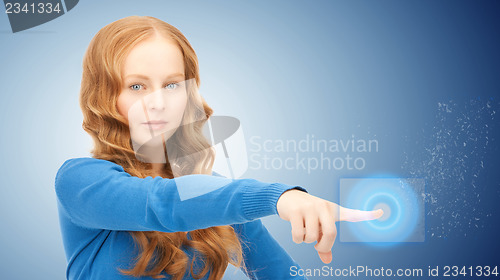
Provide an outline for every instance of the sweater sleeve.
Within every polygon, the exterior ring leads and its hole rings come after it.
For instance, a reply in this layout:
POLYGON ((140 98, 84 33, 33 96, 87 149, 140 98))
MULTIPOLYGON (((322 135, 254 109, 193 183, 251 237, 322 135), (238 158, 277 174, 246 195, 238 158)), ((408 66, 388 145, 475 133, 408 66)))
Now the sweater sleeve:
POLYGON ((296 272, 301 268, 270 234, 260 219, 233 226, 235 230, 239 235, 242 245, 246 267, 243 271, 250 279, 308 279, 304 276, 299 276, 296 272))
POLYGON ((59 204, 74 223, 82 227, 112 230, 141 231, 156 231, 171 232, 188 231, 215 226, 246 222, 277 213, 276 204, 280 196, 284 191, 294 188, 307 191, 299 186, 291 186, 279 183, 266 183, 251 179, 232 180, 227 178, 200 174, 183 176, 173 179, 158 177, 139 178, 126 173, 121 166, 109 161, 92 158, 78 158, 67 160, 58 170, 55 181, 55 188, 59 204))

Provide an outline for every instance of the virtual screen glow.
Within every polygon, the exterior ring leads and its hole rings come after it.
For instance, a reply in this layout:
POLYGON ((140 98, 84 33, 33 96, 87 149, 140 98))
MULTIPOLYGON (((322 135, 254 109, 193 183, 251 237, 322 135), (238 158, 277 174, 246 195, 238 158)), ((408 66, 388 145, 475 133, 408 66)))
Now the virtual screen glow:
POLYGON ((377 245, 391 245, 402 242, 423 242, 425 239, 425 214, 424 210, 425 184, 423 179, 407 178, 409 179, 397 178, 359 178, 355 179, 341 179, 340 184, 340 203, 346 207, 367 210, 383 209, 384 214, 380 219, 359 223, 347 223, 345 222, 340 224, 340 242, 373 242, 377 245))

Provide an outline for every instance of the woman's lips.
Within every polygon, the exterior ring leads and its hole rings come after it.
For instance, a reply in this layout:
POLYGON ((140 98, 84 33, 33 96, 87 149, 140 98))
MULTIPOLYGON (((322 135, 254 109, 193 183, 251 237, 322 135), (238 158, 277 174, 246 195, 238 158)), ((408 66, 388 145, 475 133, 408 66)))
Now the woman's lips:
POLYGON ((151 121, 147 122, 141 123, 146 126, 150 129, 155 130, 159 130, 165 128, 168 122, 162 121, 151 121))

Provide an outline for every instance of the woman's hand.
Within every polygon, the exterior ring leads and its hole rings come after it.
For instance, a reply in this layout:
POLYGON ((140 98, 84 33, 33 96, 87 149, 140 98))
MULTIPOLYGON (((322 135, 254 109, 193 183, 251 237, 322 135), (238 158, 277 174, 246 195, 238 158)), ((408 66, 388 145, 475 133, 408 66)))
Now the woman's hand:
POLYGON ((317 241, 315 248, 318 252, 320 259, 325 263, 330 263, 332 259, 331 249, 333 246, 337 233, 335 222, 342 221, 356 222, 377 219, 383 215, 383 211, 380 209, 372 211, 368 211, 356 210, 342 207, 334 203, 311 195, 300 190, 292 189, 283 193, 278 200, 277 205, 277 209, 279 217, 291 223, 292 229, 292 238, 295 243, 299 243, 303 242, 310 243, 317 241))

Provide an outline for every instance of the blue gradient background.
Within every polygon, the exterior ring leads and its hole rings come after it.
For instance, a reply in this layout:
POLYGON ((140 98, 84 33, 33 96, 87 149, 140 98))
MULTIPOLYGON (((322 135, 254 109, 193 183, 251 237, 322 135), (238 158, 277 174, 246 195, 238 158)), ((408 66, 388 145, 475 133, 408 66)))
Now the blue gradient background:
MULTIPOLYGON (((1 83, 0 122, 3 130, 1 139, 0 252, 0 279, 64 279, 66 265, 59 227, 53 183, 56 171, 65 159, 88 155, 92 142, 81 127, 82 118, 78 103, 82 58, 90 40, 99 29, 111 22, 130 15, 150 15, 161 19, 179 28, 191 42, 199 57, 202 82, 201 93, 218 115, 230 115, 240 119, 246 138, 259 135, 263 139, 303 139, 307 133, 326 139, 350 138, 352 134, 367 138, 376 137, 380 143, 379 152, 366 154, 367 167, 363 170, 316 171, 308 175, 303 170, 248 170, 244 177, 302 185, 312 194, 336 202, 339 179, 343 177, 368 177, 374 174, 390 173, 400 177, 424 176, 404 167, 404 155, 419 155, 424 149, 423 143, 431 143, 438 102, 468 103, 472 100, 490 100, 498 109, 500 62, 500 5, 497 1, 162 1, 81 1, 72 11, 50 22, 23 32, 12 34, 6 14, 0 15, 0 39, 1 83)), ((336 268, 364 265, 374 268, 424 268, 439 265, 499 265, 499 173, 498 144, 492 140, 482 151, 484 167, 474 183, 480 188, 482 213, 490 213, 481 217, 482 227, 467 229, 468 235, 451 233, 442 238, 426 237, 426 242, 382 248, 361 244, 335 243, 333 261, 329 266, 336 268)), ((276 216, 263 218, 270 232, 303 268, 321 268, 323 264, 311 244, 296 244, 291 241, 290 225, 276 216)), ((468 189, 467 182, 448 180, 446 188, 468 189)), ((498 125, 488 120, 491 140, 498 135, 498 125)), ((241 279, 242 274, 229 272, 225 279, 241 279)), ((426 186, 431 190, 442 186, 426 186)), ((471 165, 463 170, 477 168, 471 165)))

